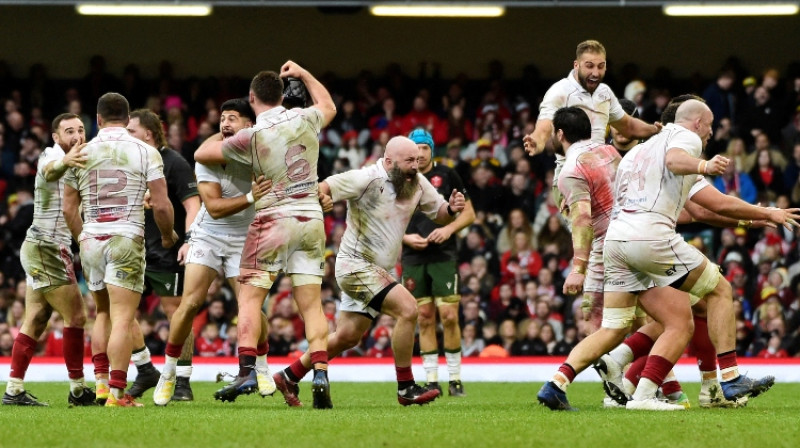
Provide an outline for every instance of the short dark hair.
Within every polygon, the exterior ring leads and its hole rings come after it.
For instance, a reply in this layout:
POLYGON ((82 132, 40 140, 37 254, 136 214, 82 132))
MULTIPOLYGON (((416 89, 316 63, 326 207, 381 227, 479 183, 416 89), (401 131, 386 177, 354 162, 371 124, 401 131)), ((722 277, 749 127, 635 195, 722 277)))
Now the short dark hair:
POLYGON ((573 143, 591 138, 591 124, 588 116, 585 111, 577 107, 572 106, 558 109, 555 113, 552 122, 555 131, 562 130, 565 138, 569 143, 573 143))
POLYGON ((97 104, 97 112, 104 121, 111 122, 119 122, 128 123, 130 107, 127 99, 121 94, 113 92, 109 92, 100 97, 97 104))
POLYGON ((596 53, 605 55, 606 51, 603 45, 599 41, 593 40, 587 40, 578 44, 576 51, 576 59, 580 59, 581 55, 585 53, 596 53))
POLYGON ((619 102, 623 110, 629 115, 634 118, 639 118, 639 115, 637 105, 632 101, 625 98, 619 98, 619 102))
POLYGON ((166 139, 162 122, 159 116, 149 109, 138 109, 130 112, 130 119, 137 118, 141 126, 148 130, 153 134, 153 138, 158 148, 162 148, 168 146, 167 139, 166 139))
POLYGON ((254 94, 257 99, 265 104, 273 106, 280 105, 283 99, 283 92, 284 86, 283 81, 277 73, 273 71, 262 71, 255 75, 251 82, 250 89, 254 94))
POLYGON ((61 122, 66 120, 75 119, 75 118, 80 119, 80 116, 75 114, 69 113, 62 113, 55 117, 53 121, 51 127, 52 131, 57 133, 61 122))
POLYGON ((255 122, 256 120, 255 114, 247 100, 242 98, 234 98, 226 101, 222 104, 220 108, 220 112, 230 111, 234 111, 238 112, 241 117, 249 119, 251 122, 255 122))
POLYGON ((662 113, 660 121, 664 125, 675 122, 675 118, 676 114, 678 108, 682 103, 691 99, 697 100, 705 103, 705 100, 703 98, 693 94, 685 94, 672 98, 662 113))

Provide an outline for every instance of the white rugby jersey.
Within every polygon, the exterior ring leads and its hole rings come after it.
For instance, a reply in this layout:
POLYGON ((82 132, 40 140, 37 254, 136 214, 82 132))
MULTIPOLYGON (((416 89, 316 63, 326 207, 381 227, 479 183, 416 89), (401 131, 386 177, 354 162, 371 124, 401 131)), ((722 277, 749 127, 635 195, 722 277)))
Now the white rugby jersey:
POLYGON ((625 114, 617 98, 609 86, 601 82, 592 94, 581 86, 574 76, 574 70, 572 70, 567 77, 562 79, 551 86, 546 93, 539 107, 539 119, 552 120, 556 111, 560 108, 573 106, 578 107, 586 112, 590 120, 592 129, 591 140, 600 143, 604 143, 608 124, 622 119, 625 114))
POLYGON ((222 150, 225 158, 251 167, 256 176, 263 175, 273 183, 271 191, 255 203, 256 212, 266 209, 269 214, 300 216, 322 219, 322 213, 318 198, 317 169, 319 154, 319 144, 317 136, 320 131, 323 120, 322 112, 314 107, 303 109, 298 108, 289 110, 279 106, 259 114, 253 127, 243 129, 223 142, 222 150))
POLYGON ((83 232, 94 234, 144 236, 144 214, 143 199, 147 188, 147 183, 164 177, 162 159, 157 149, 131 136, 124 127, 108 127, 100 130, 97 135, 81 152, 88 156, 84 169, 70 168, 64 177, 66 183, 80 192, 84 217, 83 232))
POLYGON ((402 246, 403 236, 414 212, 418 210, 430 219, 435 219, 441 206, 447 203, 421 172, 416 174, 420 186, 411 199, 403 201, 397 200, 395 190, 383 165, 385 159, 381 158, 376 164, 328 177, 325 181, 330 187, 333 201, 348 200, 346 227, 337 256, 337 275, 347 273, 347 260, 369 262, 389 271, 396 265, 402 246))
MULTIPOLYGON (((251 191, 252 171, 250 167, 236 162, 230 162, 224 166, 212 165, 207 166, 199 163, 195 163, 195 174, 198 183, 205 182, 213 182, 221 185, 222 198, 231 198, 245 195, 251 191)), ((194 230, 199 229, 223 235, 246 236, 248 228, 256 212, 253 207, 249 207, 235 214, 217 219, 213 218, 208 212, 205 203, 203 203, 190 229, 194 230)))
POLYGON ((673 148, 683 149, 692 157, 700 157, 702 150, 702 141, 698 135, 679 125, 671 123, 664 127, 661 132, 633 148, 619 164, 615 184, 615 202, 611 221, 606 236, 606 240, 661 240, 674 234, 678 217, 688 198, 710 184, 700 175, 676 175, 666 168, 666 153, 673 148))
POLYGON ((38 161, 34 187, 34 208, 32 224, 25 237, 38 240, 54 242, 68 246, 71 244, 71 234, 64 220, 62 203, 63 197, 64 176, 55 181, 47 181, 44 176, 44 170, 49 163, 63 159, 65 153, 59 145, 55 145, 45 149, 38 161))

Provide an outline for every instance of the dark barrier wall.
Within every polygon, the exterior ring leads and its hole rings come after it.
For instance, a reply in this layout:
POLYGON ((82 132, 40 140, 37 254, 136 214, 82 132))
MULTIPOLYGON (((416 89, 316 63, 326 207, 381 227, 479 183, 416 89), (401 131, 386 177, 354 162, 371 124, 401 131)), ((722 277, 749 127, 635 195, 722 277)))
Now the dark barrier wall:
POLYGON ((696 71, 712 77, 728 55, 737 55, 748 69, 755 73, 772 66, 783 70, 790 61, 800 59, 800 18, 796 16, 777 18, 673 18, 663 16, 659 8, 540 8, 508 9, 505 17, 494 19, 408 19, 371 17, 365 9, 353 15, 327 15, 314 8, 217 8, 209 18, 119 18, 79 16, 71 7, 0 6, 0 59, 7 60, 16 76, 24 76, 32 63, 43 62, 52 78, 78 77, 86 74, 90 55, 105 54, 110 72, 119 73, 127 62, 139 64, 145 76, 154 76, 160 59, 173 61, 177 76, 251 74, 260 68, 276 68, 289 57, 306 62, 310 68, 330 70, 344 76, 352 76, 362 69, 381 71, 388 62, 395 61, 412 74, 420 60, 439 61, 446 77, 462 71, 479 78, 487 75, 487 62, 495 57, 505 65, 507 77, 517 77, 525 64, 536 63, 544 77, 562 77, 570 68, 576 43, 589 37, 603 41, 616 68, 627 62, 637 62, 646 76, 661 64, 670 68, 675 76, 687 77, 696 71))

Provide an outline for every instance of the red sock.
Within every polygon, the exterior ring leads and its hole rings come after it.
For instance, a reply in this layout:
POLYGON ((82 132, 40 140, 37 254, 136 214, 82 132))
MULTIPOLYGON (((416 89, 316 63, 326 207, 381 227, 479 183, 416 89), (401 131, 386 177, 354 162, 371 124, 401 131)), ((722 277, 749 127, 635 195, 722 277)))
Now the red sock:
POLYGON ((398 383, 409 382, 414 382, 414 379, 411 366, 405 367, 400 367, 396 366, 396 374, 398 383))
POLYGON ((559 367, 558 372, 562 373, 568 380, 570 384, 571 383, 573 382, 577 374, 573 367, 570 365, 566 363, 564 363, 559 367))
POLYGON ((695 330, 690 343, 690 347, 697 359, 697 363, 701 371, 711 371, 716 370, 716 350, 708 334, 707 322, 706 318, 694 317, 695 330))
POLYGON ((262 343, 258 343, 256 347, 257 356, 263 356, 268 354, 269 349, 269 345, 268 340, 266 340, 262 343))
POLYGON ((36 341, 31 337, 20 332, 15 339, 12 350, 12 356, 11 367, 9 376, 15 378, 24 379, 27 369, 29 366, 37 345, 36 341))
POLYGON ((736 353, 735 351, 732 351, 717 355, 717 360, 719 364, 719 369, 722 370, 730 368, 737 367, 738 365, 736 353))
POLYGON ((110 363, 106 352, 98 353, 92 356, 92 361, 95 367, 94 371, 95 375, 102 374, 109 374, 110 363))
POLYGON ((84 377, 83 370, 84 331, 84 328, 65 327, 63 331, 63 354, 68 373, 69 379, 80 379, 84 377))
POLYGON ((637 386, 641 377, 642 372, 647 362, 647 357, 641 357, 632 362, 624 377, 629 380, 635 386, 637 386))
POLYGON ((306 368, 302 363, 300 357, 290 364, 288 368, 285 371, 290 380, 296 383, 300 381, 312 368, 306 368))
POLYGON ((165 355, 175 358, 179 358, 182 352, 184 343, 177 344, 173 344, 168 342, 165 349, 165 355))
POLYGON ((671 394, 682 391, 682 388, 680 384, 677 380, 670 381, 664 382, 661 386, 662 391, 665 396, 669 396, 671 394))
POLYGON ((641 332, 637 332, 625 339, 624 343, 632 350, 634 359, 635 360, 641 357, 648 355, 655 342, 647 335, 641 332))
POLYGON ((255 367, 255 363, 257 355, 257 350, 253 347, 238 347, 239 367, 239 377, 247 377, 252 371, 255 367))
POLYGON ((316 351, 310 353, 311 361, 312 366, 319 364, 328 364, 328 356, 327 351, 316 351))
POLYGON ((674 364, 661 356, 655 355, 651 355, 647 357, 647 362, 642 372, 641 377, 646 378, 652 381, 657 385, 663 383, 670 370, 673 368, 674 364))
POLYGON ((124 390, 127 385, 127 372, 120 370, 111 370, 110 375, 109 386, 113 388, 124 390))

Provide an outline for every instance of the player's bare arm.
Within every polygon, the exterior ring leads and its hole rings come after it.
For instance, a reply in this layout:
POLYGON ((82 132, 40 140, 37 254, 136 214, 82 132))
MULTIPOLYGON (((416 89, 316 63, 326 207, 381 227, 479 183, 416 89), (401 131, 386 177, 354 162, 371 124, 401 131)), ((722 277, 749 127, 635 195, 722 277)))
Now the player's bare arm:
POLYGON ((259 176, 258 180, 252 184, 252 191, 247 195, 241 195, 236 197, 226 198, 222 198, 222 189, 220 184, 216 182, 198 182, 198 192, 210 215, 215 219, 219 219, 233 215, 252 206, 253 203, 268 193, 271 189, 272 185, 272 181, 264 178, 264 176, 259 176))
POLYGON ((168 197, 166 181, 163 177, 147 183, 151 196, 150 200, 155 221, 162 236, 162 247, 169 248, 178 242, 178 236, 174 229, 174 211, 171 203, 168 197))
POLYGON ((69 167, 83 168, 88 156, 79 152, 87 145, 84 143, 79 145, 75 145, 62 159, 50 162, 44 169, 43 175, 48 182, 54 181, 60 179, 69 167))
MULTIPOLYGON (((182 204, 186 212, 185 228, 188 232, 196 216, 200 209, 200 198, 196 194, 183 200, 182 204)), ((188 242, 185 242, 180 248, 177 257, 177 261, 182 265, 185 263, 189 248, 188 242)))
POLYGON ((195 153, 194 156, 195 161, 207 165, 220 165, 226 163, 226 161, 223 155, 222 150, 223 137, 221 133, 218 133, 211 136, 203 142, 195 153))
POLYGON ((455 217, 453 221, 446 225, 433 230, 429 235, 427 239, 430 242, 438 244, 444 243, 446 241, 455 233, 472 224, 475 219, 475 213, 471 201, 465 201, 465 205, 463 211, 455 217))
POLYGON ((544 151, 546 143, 552 134, 552 120, 544 119, 538 119, 535 128, 532 134, 524 136, 523 141, 525 150, 531 155, 535 155, 544 151))
POLYGON ((455 189, 453 189, 448 202, 442 205, 439 209, 436 217, 433 221, 440 225, 445 225, 455 220, 457 214, 464 210, 466 203, 464 195, 455 189))
POLYGON ((593 231, 591 215, 591 202, 588 200, 582 200, 576 202, 570 206, 569 218, 571 222, 572 232, 573 250, 574 254, 572 262, 573 266, 572 270, 566 279, 563 288, 564 294, 577 294, 582 291, 594 234, 593 231))
POLYGON ((659 132, 662 128, 662 125, 659 121, 651 125, 637 118, 632 117, 628 115, 624 115, 621 119, 614 122, 609 122, 610 125, 624 136, 630 138, 647 138, 659 132))
POLYGON ((800 209, 795 208, 787 209, 783 209, 771 207, 767 208, 753 205, 733 196, 725 195, 717 195, 712 192, 706 190, 716 190, 711 187, 706 187, 694 194, 691 199, 695 203, 713 212, 726 217, 738 220, 763 220, 771 222, 775 224, 789 227, 798 225, 797 220, 800 219, 800 209))
POLYGON ((83 222, 79 211, 81 203, 80 197, 78 191, 69 185, 64 185, 63 202, 64 209, 63 212, 66 223, 75 241, 78 241, 82 228, 83 222))
POLYGON ((313 102, 313 106, 322 112, 323 116, 323 122, 321 127, 325 127, 332 121, 336 114, 336 108, 331 96, 327 90, 311 73, 294 62, 289 60, 281 67, 280 76, 284 78, 289 77, 294 77, 300 79, 305 85, 313 102))
POLYGON ((709 161, 693 157, 683 149, 677 148, 672 148, 666 154, 665 162, 668 169, 673 173, 677 175, 688 175, 692 174, 709 175, 715 176, 723 174, 730 160, 720 155, 715 156, 709 161))
MULTIPOLYGON (((689 198, 686 203, 678 219, 678 224, 688 224, 694 222, 701 222, 718 227, 726 228, 743 227, 750 228, 777 227, 777 225, 767 220, 739 220, 723 216, 713 212, 693 202, 692 198, 689 198)), ((716 194, 720 196, 726 196, 714 188, 707 188, 709 193, 716 194)))

